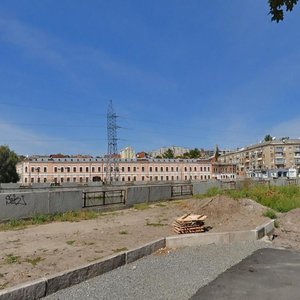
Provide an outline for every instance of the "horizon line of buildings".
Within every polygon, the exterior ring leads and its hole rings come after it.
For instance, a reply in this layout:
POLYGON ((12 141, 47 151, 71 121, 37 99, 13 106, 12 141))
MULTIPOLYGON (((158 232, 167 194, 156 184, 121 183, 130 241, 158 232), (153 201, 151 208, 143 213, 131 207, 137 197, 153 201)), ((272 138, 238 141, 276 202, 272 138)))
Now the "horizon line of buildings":
MULTIPOLYGON (((118 159, 119 176, 118 181, 124 182, 139 181, 175 181, 192 180, 197 181, 213 179, 230 179, 232 180, 236 178, 236 165, 217 162, 214 158, 208 159, 160 159, 144 158, 140 159, 136 158, 134 159, 118 159)), ((17 171, 20 176, 19 184, 28 185, 35 183, 51 183, 58 184, 66 182, 75 182, 79 183, 97 181, 106 182, 107 166, 107 161, 105 158, 85 156, 77 157, 71 157, 60 155, 53 155, 49 156, 30 157, 17 164, 17 171)))

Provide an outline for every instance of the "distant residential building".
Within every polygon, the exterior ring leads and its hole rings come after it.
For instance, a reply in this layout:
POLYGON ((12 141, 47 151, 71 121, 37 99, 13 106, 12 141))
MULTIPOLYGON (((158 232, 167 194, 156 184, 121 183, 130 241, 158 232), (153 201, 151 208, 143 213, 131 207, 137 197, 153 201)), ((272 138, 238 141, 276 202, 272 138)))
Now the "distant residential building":
POLYGON ((181 147, 175 146, 172 146, 168 147, 163 147, 157 150, 153 150, 149 152, 148 151, 149 155, 150 156, 154 158, 158 156, 163 156, 164 153, 170 149, 173 151, 175 157, 180 156, 181 156, 185 153, 190 151, 190 149, 188 148, 181 147))
POLYGON ((275 139, 271 141, 265 141, 258 144, 252 145, 224 154, 219 157, 219 161, 223 163, 236 164, 237 168, 237 174, 244 177, 256 171, 263 171, 277 169, 288 169, 292 168, 296 169, 298 174, 300 171, 300 139, 275 139))
POLYGON ((135 156, 135 152, 133 148, 129 146, 125 148, 120 151, 120 157, 123 159, 133 159, 135 156))

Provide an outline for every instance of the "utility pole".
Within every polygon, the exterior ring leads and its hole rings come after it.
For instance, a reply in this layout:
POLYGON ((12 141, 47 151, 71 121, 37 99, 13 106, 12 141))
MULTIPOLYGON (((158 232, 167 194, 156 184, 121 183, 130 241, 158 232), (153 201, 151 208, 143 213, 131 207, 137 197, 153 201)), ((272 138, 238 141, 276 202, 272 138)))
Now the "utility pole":
POLYGON ((117 116, 115 112, 113 107, 112 100, 110 100, 107 113, 107 130, 108 148, 106 158, 106 179, 107 183, 110 183, 114 181, 118 181, 119 179, 119 159, 117 145, 117 127, 118 129, 117 122, 117 116))

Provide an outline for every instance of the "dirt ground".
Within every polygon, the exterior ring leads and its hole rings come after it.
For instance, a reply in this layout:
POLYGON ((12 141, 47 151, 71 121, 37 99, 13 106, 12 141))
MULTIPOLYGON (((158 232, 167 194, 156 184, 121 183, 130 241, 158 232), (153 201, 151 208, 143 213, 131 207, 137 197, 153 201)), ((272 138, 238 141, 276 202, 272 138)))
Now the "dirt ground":
POLYGON ((286 213, 280 215, 278 219, 279 226, 274 233, 278 236, 274 239, 274 244, 285 248, 291 248, 295 250, 300 250, 300 208, 292 210, 290 212, 286 213))
MULTIPOLYGON (((266 208, 249 199, 245 199, 238 201, 222 196, 217 196, 201 200, 197 199, 190 199, 164 202, 152 204, 146 209, 142 210, 134 208, 107 213, 100 216, 96 219, 77 222, 59 222, 42 225, 31 226, 21 230, 0 232, 0 289, 38 278, 90 262, 118 252, 137 247, 159 238, 176 234, 172 230, 171 225, 175 218, 187 213, 203 214, 208 215, 204 225, 212 227, 211 232, 219 232, 233 230, 243 230, 252 229, 270 220, 262 215, 266 208)), ((292 225, 289 228, 286 220, 285 230, 290 230, 296 217, 291 214, 287 218, 292 225)), ((299 236, 297 232, 296 237, 299 243, 299 236)))

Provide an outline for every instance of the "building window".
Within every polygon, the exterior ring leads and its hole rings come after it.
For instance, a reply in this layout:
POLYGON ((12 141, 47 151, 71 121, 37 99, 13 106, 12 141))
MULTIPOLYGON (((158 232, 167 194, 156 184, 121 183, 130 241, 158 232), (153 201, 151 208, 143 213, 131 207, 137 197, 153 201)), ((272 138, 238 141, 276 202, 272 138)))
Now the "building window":
POLYGON ((163 167, 160 168, 161 172, 163 172, 163 167))
POLYGON ((167 173, 169 169, 167 168, 169 167, 166 167, 166 171, 167 173))
POLYGON ((47 173, 47 167, 44 167, 44 173, 47 173))
POLYGON ((37 182, 40 183, 40 178, 39 179, 38 177, 37 182))
POLYGON ((142 176, 142 181, 144 181, 144 176, 142 176))
POLYGON ((64 168, 62 166, 61 168, 61 172, 64 172, 64 168))
POLYGON ((166 178, 167 182, 169 179, 169 177, 167 175, 166 178))
POLYGON ((146 171, 145 170, 144 166, 143 168, 142 166, 142 172, 146 171))
POLYGON ((174 180, 174 176, 172 176, 171 178, 172 182, 174 180))
POLYGON ((122 177, 122 181, 124 182, 125 181, 125 177, 122 177))
POLYGON ((136 167, 134 165, 133 170, 135 173, 136 171, 136 167))
POLYGON ((200 169, 201 173, 203 170, 203 168, 201 166, 200 169))
POLYGON ((76 182, 76 177, 74 177, 73 180, 73 182, 76 182))
POLYGON ((126 171, 125 170, 124 166, 123 168, 122 166, 122 172, 126 171))
POLYGON ((128 181, 130 181, 130 176, 128 176, 128 181))
POLYGON ((66 170, 69 174, 70 171, 70 167, 67 167, 66 170))
POLYGON ((83 178, 81 176, 80 178, 80 182, 83 182, 83 178))
POLYGON ((184 171, 187 171, 187 167, 186 168, 185 166, 184 171))
POLYGON ((206 172, 206 167, 204 167, 204 172, 206 172))
POLYGON ((185 176, 185 180, 187 180, 187 176, 185 176))
POLYGON ((62 184, 64 182, 64 178, 62 178, 60 180, 62 184))
POLYGON ((76 172, 76 167, 73 167, 73 172, 77 173, 76 172))
POLYGON ((155 172, 159 171, 158 170, 158 167, 155 167, 155 172))
POLYGON ((25 178, 25 183, 27 183, 27 178, 25 178))
POLYGON ((67 182, 70 182, 70 178, 68 176, 67 178, 67 182))
POLYGON ((150 176, 150 181, 152 181, 152 176, 150 176))
POLYGON ((79 170, 81 173, 83 169, 82 168, 81 166, 79 169, 79 170))
POLYGON ((90 181, 89 180, 88 176, 87 178, 86 176, 86 182, 90 181))
POLYGON ((34 172, 34 167, 32 167, 31 170, 31 172, 34 172))
POLYGON ((161 176, 161 181, 163 181, 163 176, 161 176))
POLYGON ((87 166, 86 168, 86 172, 89 172, 89 168, 87 166))
POLYGON ((207 167, 207 171, 210 171, 210 167, 207 167))
POLYGON ((149 171, 152 172, 152 167, 150 167, 149 171))
POLYGON ((58 182, 56 177, 55 179, 54 177, 54 183, 57 183, 58 182))
POLYGON ((190 167, 190 171, 192 171, 192 167, 190 167))
POLYGON ((128 167, 128 172, 130 172, 130 167, 128 167))
POLYGON ((94 174, 95 170, 95 167, 92 167, 92 171, 94 174))
POLYGON ((136 176, 134 176, 133 179, 133 181, 136 181, 136 176))
POLYGON ((197 168, 195 166, 194 169, 195 173, 197 170, 197 168))
POLYGON ((178 172, 178 167, 176 167, 176 172, 178 172))
POLYGON ((26 165, 25 170, 26 174, 28 171, 28 167, 26 165))
POLYGON ((171 166, 171 172, 175 171, 174 170, 173 166, 172 168, 171 166))
POLYGON ((158 176, 155 176, 155 181, 158 181, 158 176))
POLYGON ((98 172, 101 172, 101 167, 98 167, 98 172))
POLYGON ((47 178, 44 178, 44 183, 48 182, 47 181, 47 178))

